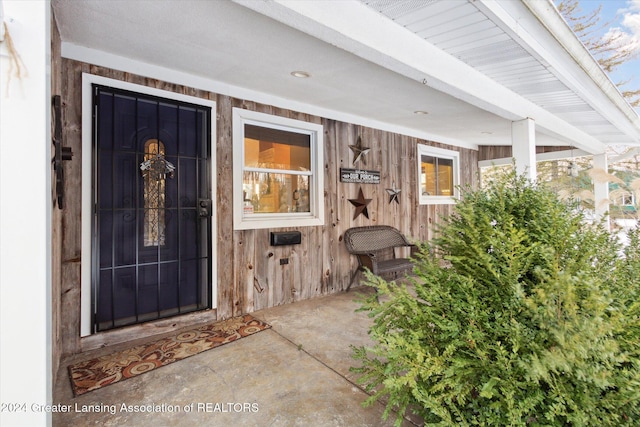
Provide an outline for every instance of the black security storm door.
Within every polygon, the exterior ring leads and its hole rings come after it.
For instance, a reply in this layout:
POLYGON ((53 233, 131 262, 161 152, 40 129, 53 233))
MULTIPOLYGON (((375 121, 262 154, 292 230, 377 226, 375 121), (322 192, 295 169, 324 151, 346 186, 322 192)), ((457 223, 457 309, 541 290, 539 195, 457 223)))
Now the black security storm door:
POLYGON ((210 304, 211 266, 211 205, 210 135, 211 117, 209 108, 130 92, 94 84, 94 169, 93 276, 94 331, 100 331, 208 308, 210 304))

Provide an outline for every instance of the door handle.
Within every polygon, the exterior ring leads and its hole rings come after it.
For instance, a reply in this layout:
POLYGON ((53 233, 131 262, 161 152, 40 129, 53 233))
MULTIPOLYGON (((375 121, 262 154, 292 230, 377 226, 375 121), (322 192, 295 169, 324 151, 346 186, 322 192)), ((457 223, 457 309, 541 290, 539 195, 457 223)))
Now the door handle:
POLYGON ((204 217, 211 217, 212 215, 212 200, 210 199, 198 199, 198 209, 199 217, 203 218, 204 217))

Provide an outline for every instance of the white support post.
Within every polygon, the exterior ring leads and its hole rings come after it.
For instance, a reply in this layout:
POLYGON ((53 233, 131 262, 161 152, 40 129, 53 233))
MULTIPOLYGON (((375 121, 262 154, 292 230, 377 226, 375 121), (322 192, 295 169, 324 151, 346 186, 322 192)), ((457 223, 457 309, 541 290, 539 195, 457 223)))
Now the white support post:
POLYGON ((516 171, 518 175, 524 175, 533 182, 537 179, 536 156, 535 123, 533 119, 527 118, 519 121, 512 122, 512 156, 515 162, 516 171))
MULTIPOLYGON (((596 216, 600 218, 604 217, 609 212, 609 185, 608 181, 599 182, 594 180, 593 184, 594 186, 595 210, 596 216)), ((608 162, 606 153, 593 155, 593 161, 594 169, 600 169, 608 173, 608 162)), ((608 217, 606 221, 608 222, 608 217)))
POLYGON ((10 36, 28 74, 10 77, 9 56, 0 55, 0 319, 0 418, 0 426, 51 426, 52 411, 44 406, 52 404, 51 245, 51 115, 50 37, 51 1, 2 0, 4 19, 8 29, 5 40, 10 36))

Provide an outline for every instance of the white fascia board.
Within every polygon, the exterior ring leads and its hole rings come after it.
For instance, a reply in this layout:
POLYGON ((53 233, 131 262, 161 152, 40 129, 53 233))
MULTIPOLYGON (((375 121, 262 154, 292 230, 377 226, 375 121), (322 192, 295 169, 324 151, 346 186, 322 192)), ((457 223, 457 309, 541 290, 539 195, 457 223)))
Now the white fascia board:
POLYGON ((61 57, 126 72, 206 91, 235 98, 250 100, 255 102, 325 118, 372 128, 462 148, 478 150, 478 144, 473 143, 426 131, 419 131, 415 129, 391 124, 386 122, 339 111, 280 97, 267 93, 232 85, 204 77, 140 61, 67 42, 62 42, 61 49, 61 57))
POLYGON ((345 50, 362 58, 412 79, 427 84, 431 87, 491 113, 512 121, 533 118, 539 128, 544 129, 548 134, 572 141, 573 145, 591 152, 604 152, 605 145, 593 137, 498 83, 494 80, 438 48, 417 35, 392 21, 359 1, 349 0, 328 2, 316 1, 279 0, 257 2, 252 0, 233 0, 241 5, 345 50))
POLYGON ((477 0, 474 5, 533 56, 549 67, 549 71, 565 84, 577 93, 595 110, 623 132, 640 142, 640 117, 624 98, 615 85, 567 24, 550 0, 493 1, 487 0, 477 0))

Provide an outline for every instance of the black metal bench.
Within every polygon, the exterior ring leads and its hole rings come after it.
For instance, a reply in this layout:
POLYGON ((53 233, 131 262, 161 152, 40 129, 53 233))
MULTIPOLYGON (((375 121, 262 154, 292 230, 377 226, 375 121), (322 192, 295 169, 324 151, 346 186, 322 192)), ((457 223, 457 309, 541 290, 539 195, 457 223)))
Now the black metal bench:
POLYGON ((405 247, 410 247, 410 257, 418 251, 418 247, 407 240, 403 234, 393 227, 384 225, 375 226, 353 227, 344 232, 344 240, 346 247, 350 254, 356 255, 358 262, 358 267, 352 275, 347 291, 349 290, 358 272, 368 269, 374 274, 385 277, 391 276, 395 279, 400 273, 412 272, 413 264, 409 258, 396 257, 396 248, 405 247))

